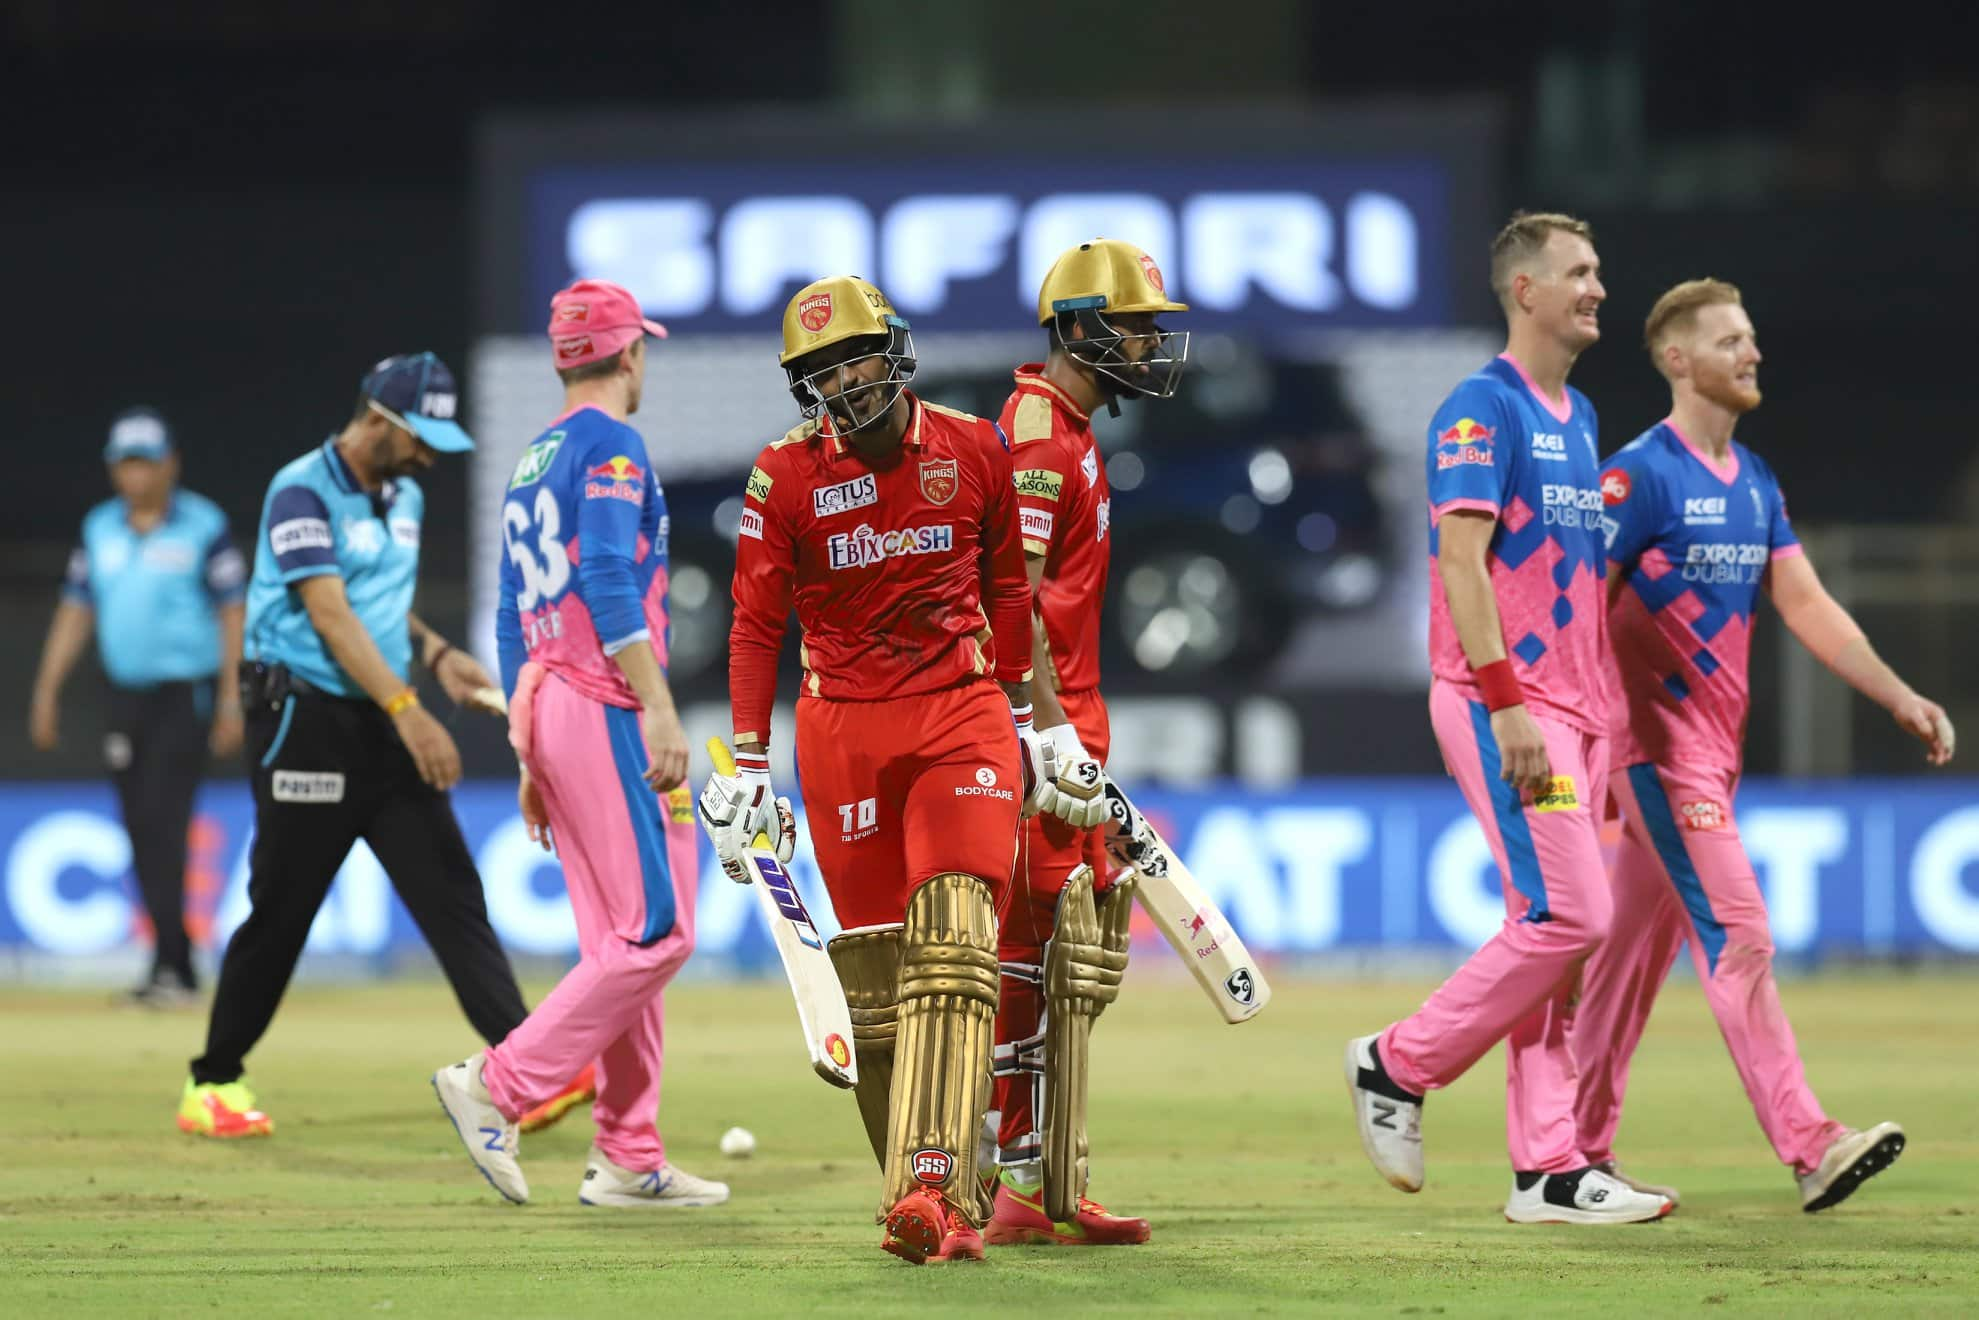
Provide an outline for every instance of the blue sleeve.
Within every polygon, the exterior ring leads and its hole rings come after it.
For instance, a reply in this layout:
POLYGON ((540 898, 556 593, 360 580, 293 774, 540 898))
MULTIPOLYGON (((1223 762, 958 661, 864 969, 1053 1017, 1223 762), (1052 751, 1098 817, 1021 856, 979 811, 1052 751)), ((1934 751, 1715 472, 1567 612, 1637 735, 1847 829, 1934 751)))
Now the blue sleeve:
POLYGON ((498 665, 504 694, 512 700, 519 680, 519 671, 528 658, 526 644, 520 622, 514 566, 505 557, 499 575, 498 602, 495 620, 498 665))
POLYGON ((215 604, 226 605, 238 603, 244 599, 247 573, 245 559, 233 542, 228 528, 222 520, 207 548, 204 566, 204 583, 209 596, 215 604))
POLYGON ((61 595, 64 600, 87 606, 94 605, 90 582, 90 564, 88 552, 84 544, 78 544, 72 551, 66 564, 61 595))
POLYGON ((575 492, 578 518, 579 558, 576 587, 607 657, 635 641, 650 640, 634 569, 643 509, 657 495, 642 439, 628 428, 616 427, 596 439, 572 475, 581 484, 575 492))
POLYGON ((1798 548, 1801 544, 1791 524, 1782 487, 1768 465, 1762 463, 1756 464, 1762 497, 1770 497, 1772 511, 1769 539, 1770 558, 1778 558, 1781 554, 1798 548))
POLYGON ((268 545, 282 582, 292 583, 311 576, 338 573, 330 515, 320 496, 305 486, 282 487, 271 494, 266 519, 268 545))
POLYGON ((1467 381, 1439 408, 1430 425, 1427 440, 1427 486, 1432 522, 1451 509, 1471 509, 1496 514, 1503 508, 1511 479, 1511 466, 1518 451, 1517 431, 1501 401, 1487 385, 1467 381))
POLYGON ((1600 481, 1603 500, 1602 524, 1608 560, 1632 569, 1642 553, 1652 544, 1666 522, 1662 486, 1650 464, 1644 461, 1639 449, 1633 445, 1614 456, 1602 469, 1600 481))

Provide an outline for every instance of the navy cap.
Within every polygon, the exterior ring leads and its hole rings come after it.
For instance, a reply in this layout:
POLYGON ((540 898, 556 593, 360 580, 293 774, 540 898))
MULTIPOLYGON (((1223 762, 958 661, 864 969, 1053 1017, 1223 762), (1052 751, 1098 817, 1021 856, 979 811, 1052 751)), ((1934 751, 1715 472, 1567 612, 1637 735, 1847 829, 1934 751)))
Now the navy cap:
POLYGON ((135 407, 122 412, 113 420, 103 453, 104 461, 111 464, 127 459, 161 461, 173 452, 173 445, 169 426, 160 414, 148 407, 135 407))
POLYGON ((389 357, 376 364, 361 382, 361 393, 435 450, 451 453, 471 451, 475 446, 471 438, 455 420, 460 397, 453 374, 434 353, 428 352, 389 357))

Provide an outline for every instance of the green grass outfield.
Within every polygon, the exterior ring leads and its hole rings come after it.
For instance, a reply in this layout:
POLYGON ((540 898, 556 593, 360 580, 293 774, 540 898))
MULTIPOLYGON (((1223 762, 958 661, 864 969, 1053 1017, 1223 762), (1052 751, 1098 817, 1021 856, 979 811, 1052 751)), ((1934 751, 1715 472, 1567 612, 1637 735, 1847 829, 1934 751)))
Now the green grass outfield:
POLYGON ((1903 1159, 1835 1212, 1809 1217, 1761 1138, 1694 982, 1674 982, 1641 1050, 1622 1151, 1636 1170, 1681 1185, 1684 1206, 1663 1224, 1605 1229, 1508 1226, 1498 1212, 1510 1180, 1502 1146, 1502 1065, 1495 1054, 1426 1111, 1427 1191, 1412 1198, 1390 1191, 1365 1163, 1351 1127, 1338 1064, 1344 1038, 1412 1008, 1427 985, 1285 982, 1260 1020, 1225 1028, 1191 987, 1142 973, 1096 1033, 1094 1193, 1155 1222, 1150 1246, 1104 1250, 1001 1249, 980 1266, 914 1270, 879 1252, 870 1218, 878 1187, 851 1100, 809 1074, 780 982, 687 985, 671 995, 665 1127, 678 1164, 732 1182, 734 1199, 723 1209, 648 1213, 585 1209, 574 1200, 590 1134, 587 1114, 523 1144, 533 1203, 503 1205, 470 1167, 425 1080, 474 1046, 443 986, 420 981, 296 990, 252 1062, 255 1080, 280 1132, 267 1142, 209 1143, 176 1132, 171 1111, 204 1016, 112 1010, 101 993, 0 991, 0 1314, 501 1316, 844 1314, 875 1316, 1314 1313, 1459 1314, 1979 1313, 1979 978, 1840 975, 1785 987, 1811 1076, 1830 1111, 1852 1123, 1899 1118, 1912 1136, 1903 1159), (722 1160, 714 1143, 732 1123, 753 1128, 761 1146, 750 1161, 722 1160))

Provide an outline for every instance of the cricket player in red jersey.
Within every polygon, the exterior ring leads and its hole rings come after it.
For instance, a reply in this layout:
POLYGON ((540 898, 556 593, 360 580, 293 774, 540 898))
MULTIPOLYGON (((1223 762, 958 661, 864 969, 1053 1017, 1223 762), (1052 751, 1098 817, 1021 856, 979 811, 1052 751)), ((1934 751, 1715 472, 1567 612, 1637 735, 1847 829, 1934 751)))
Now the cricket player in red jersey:
POLYGON ((1008 443, 994 423, 922 401, 905 388, 915 365, 909 328, 878 288, 843 275, 805 286, 785 310, 781 361, 806 422, 763 450, 747 482, 735 570, 730 682, 737 774, 712 777, 700 800, 701 818, 729 874, 759 830, 787 860, 795 843, 787 801, 772 795, 767 749, 779 651, 793 604, 801 632, 802 687, 796 715, 796 761, 820 869, 843 931, 829 946, 853 1015, 860 1112, 884 1172, 882 1248, 913 1263, 981 1258, 988 1205, 975 1171, 978 1137, 988 1105, 997 972, 995 911, 1011 880, 1021 810, 1046 771, 1030 712, 1031 613, 1008 443))
POLYGON ((1108 571, 1110 492, 1089 418, 1098 405, 1117 410, 1120 399, 1171 397, 1187 357, 1187 334, 1172 335, 1156 324, 1157 315, 1187 310, 1167 296, 1159 268, 1147 253, 1121 240, 1093 239, 1060 255, 1040 288, 1038 317, 1051 336, 1047 361, 1018 368, 1000 423, 1011 440, 1023 546, 1037 613, 1032 652, 1037 722, 1051 772, 1039 795, 1043 811, 1026 822, 1014 884, 998 927, 1001 995, 997 1021, 994 1104, 997 1183, 986 1241, 992 1245, 1039 1243, 1078 1245, 1138 1244, 1150 1238, 1146 1219, 1112 1215, 1086 1196, 1087 1033, 1092 1020, 1116 997, 1128 955, 1131 882, 1112 884, 1105 836, 1135 825, 1112 818, 1102 767, 1111 743, 1107 712, 1099 691, 1099 627, 1108 571))

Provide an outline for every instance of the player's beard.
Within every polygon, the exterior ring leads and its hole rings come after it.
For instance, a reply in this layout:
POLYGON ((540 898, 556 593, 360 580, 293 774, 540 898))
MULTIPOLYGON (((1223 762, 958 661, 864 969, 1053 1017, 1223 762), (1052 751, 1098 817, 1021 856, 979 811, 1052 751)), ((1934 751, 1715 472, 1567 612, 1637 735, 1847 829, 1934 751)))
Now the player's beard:
POLYGON ((1756 409, 1761 403, 1763 396, 1756 383, 1749 386, 1741 384, 1730 374, 1700 377, 1694 382, 1699 395, 1735 415, 1742 415, 1756 409))

